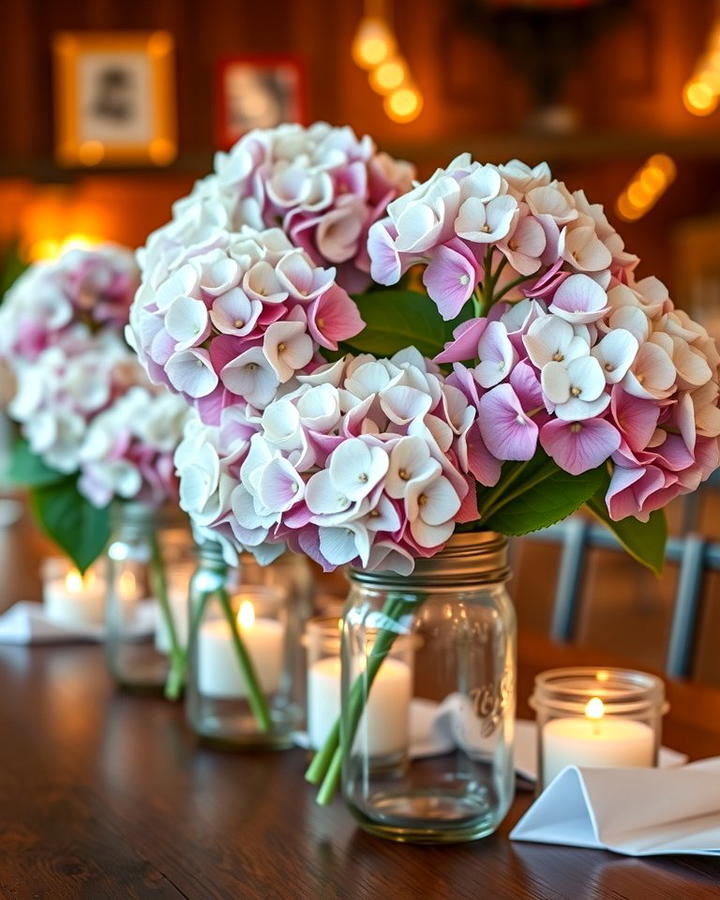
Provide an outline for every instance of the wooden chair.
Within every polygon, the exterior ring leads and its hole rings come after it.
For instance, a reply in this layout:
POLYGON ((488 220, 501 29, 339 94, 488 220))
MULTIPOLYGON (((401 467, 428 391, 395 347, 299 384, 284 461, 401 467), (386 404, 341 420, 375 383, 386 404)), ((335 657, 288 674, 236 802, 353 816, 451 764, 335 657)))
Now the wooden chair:
MULTIPOLYGON (((671 677, 688 677, 691 673, 694 647, 702 596, 704 578, 706 571, 720 571, 720 545, 693 533, 684 538, 674 537, 669 539, 666 550, 666 561, 678 565, 679 569, 670 635, 665 660, 665 671, 671 677)), ((535 535, 527 535, 534 541, 561 542, 562 551, 555 592, 550 629, 553 638, 567 642, 574 641, 576 634, 583 578, 589 551, 597 549, 623 550, 614 536, 600 525, 581 517, 575 516, 535 535)))

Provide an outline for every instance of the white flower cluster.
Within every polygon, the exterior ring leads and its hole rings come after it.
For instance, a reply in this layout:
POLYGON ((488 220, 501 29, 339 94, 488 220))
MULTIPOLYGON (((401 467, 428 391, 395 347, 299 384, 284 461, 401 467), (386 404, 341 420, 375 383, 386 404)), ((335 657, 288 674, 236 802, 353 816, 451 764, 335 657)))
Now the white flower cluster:
POLYGON ((181 398, 164 390, 160 392, 139 385, 131 388, 91 422, 80 452, 81 472, 78 484, 80 491, 97 507, 103 506, 116 496, 125 499, 134 499, 154 505, 159 505, 175 493, 173 454, 181 439, 188 414, 187 406, 181 398))
POLYGON ((83 325, 77 325, 54 344, 41 351, 34 362, 16 367, 17 391, 8 408, 9 414, 19 423, 32 451, 41 457, 48 466, 68 475, 78 470, 89 421, 110 403, 120 383, 133 383, 142 379, 142 372, 120 337, 112 331, 92 336, 83 325))

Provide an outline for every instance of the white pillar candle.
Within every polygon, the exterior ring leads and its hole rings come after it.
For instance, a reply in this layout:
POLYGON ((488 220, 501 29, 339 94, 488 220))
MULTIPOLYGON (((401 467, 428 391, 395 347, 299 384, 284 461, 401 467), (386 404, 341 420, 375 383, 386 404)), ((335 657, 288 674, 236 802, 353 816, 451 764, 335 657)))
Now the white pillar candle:
MULTIPOLYGON (((405 751, 408 745, 409 733, 409 712, 412 689, 412 674, 410 666, 398 659, 387 657, 382 663, 372 684, 366 708, 358 728, 358 739, 367 734, 367 751, 370 756, 383 756, 405 751)), ((308 734, 310 746, 317 750, 323 743, 340 713, 341 675, 341 663, 338 657, 329 656, 316 661, 308 668, 308 734)))
MULTIPOLYGON (((228 699, 239 699, 247 697, 248 693, 246 682, 240 666, 229 623, 224 617, 204 621, 199 629, 197 650, 198 690, 204 696, 228 699)), ((279 621, 266 618, 255 618, 252 602, 246 599, 241 605, 238 620, 240 634, 253 664, 258 681, 264 694, 271 694, 279 688, 283 670, 284 627, 279 621)))
POLYGON ((586 715, 551 720, 545 724, 542 730, 543 752, 543 784, 547 787, 560 771, 569 765, 602 767, 627 766, 647 767, 654 765, 655 749, 655 738, 653 729, 644 723, 616 716, 605 716, 602 701, 594 697, 586 706, 586 715))
POLYGON ((84 577, 75 569, 69 569, 65 575, 46 580, 43 587, 43 597, 44 613, 47 619, 60 624, 72 627, 81 626, 97 626, 103 624, 105 603, 105 582, 97 577, 93 571, 89 571, 84 577))
MULTIPOLYGON (((183 649, 187 644, 189 624, 188 619, 188 588, 182 590, 170 590, 168 594, 168 602, 178 642, 183 649)), ((170 653, 171 647, 170 632, 164 611, 156 600, 156 613, 157 617, 155 637, 155 648, 160 653, 166 654, 170 653)))

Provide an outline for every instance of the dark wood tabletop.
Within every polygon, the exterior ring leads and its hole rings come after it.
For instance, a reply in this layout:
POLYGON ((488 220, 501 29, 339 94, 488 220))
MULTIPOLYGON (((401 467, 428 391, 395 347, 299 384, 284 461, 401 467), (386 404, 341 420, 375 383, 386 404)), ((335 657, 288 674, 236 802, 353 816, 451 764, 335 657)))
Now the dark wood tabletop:
MULTIPOLYGON (((0 647, 0 895, 4 900, 84 898, 103 900, 110 898, 263 898, 348 898, 414 898, 487 900, 611 898, 615 900, 673 900, 720 897, 720 861, 693 857, 629 858, 605 852, 508 841, 508 833, 532 798, 521 792, 498 834, 475 843, 445 847, 405 846, 374 838, 359 830, 339 799, 328 808, 319 808, 302 776, 307 762, 304 751, 230 754, 198 746, 185 727, 182 708, 158 699, 117 694, 106 674, 101 649, 90 644, 46 647, 0 647)), ((664 742, 697 758, 720 753, 720 691, 681 683, 667 685, 672 709, 666 721, 664 742)), ((541 637, 520 637, 520 714, 529 715, 526 703, 534 673, 550 666, 582 663, 610 665, 616 661, 573 647, 553 645, 541 637)), ((4 572, 3 606, 34 585, 34 575, 4 572)), ((17 569, 24 553, 2 555, 4 566, 17 569)))

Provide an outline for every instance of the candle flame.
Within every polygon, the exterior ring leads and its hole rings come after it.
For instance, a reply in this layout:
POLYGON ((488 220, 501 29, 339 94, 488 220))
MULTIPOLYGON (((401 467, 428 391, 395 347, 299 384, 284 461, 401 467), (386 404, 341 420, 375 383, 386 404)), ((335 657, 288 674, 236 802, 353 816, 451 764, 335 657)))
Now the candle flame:
POLYGON ((604 716, 604 702, 598 697, 594 697, 589 700, 585 707, 585 714, 589 719, 598 720, 604 716))
POLYGON ((241 601, 237 617, 238 624, 241 628, 246 629, 251 628, 255 621, 255 612, 252 602, 248 600, 241 601))
POLYGON ((82 590, 83 586, 83 578, 77 569, 71 569, 67 574, 65 578, 65 584, 66 590, 70 593, 76 593, 82 590))
POLYGON ((120 574, 118 585, 121 597, 130 598, 136 594, 137 584, 134 573, 130 571, 125 571, 120 574))

